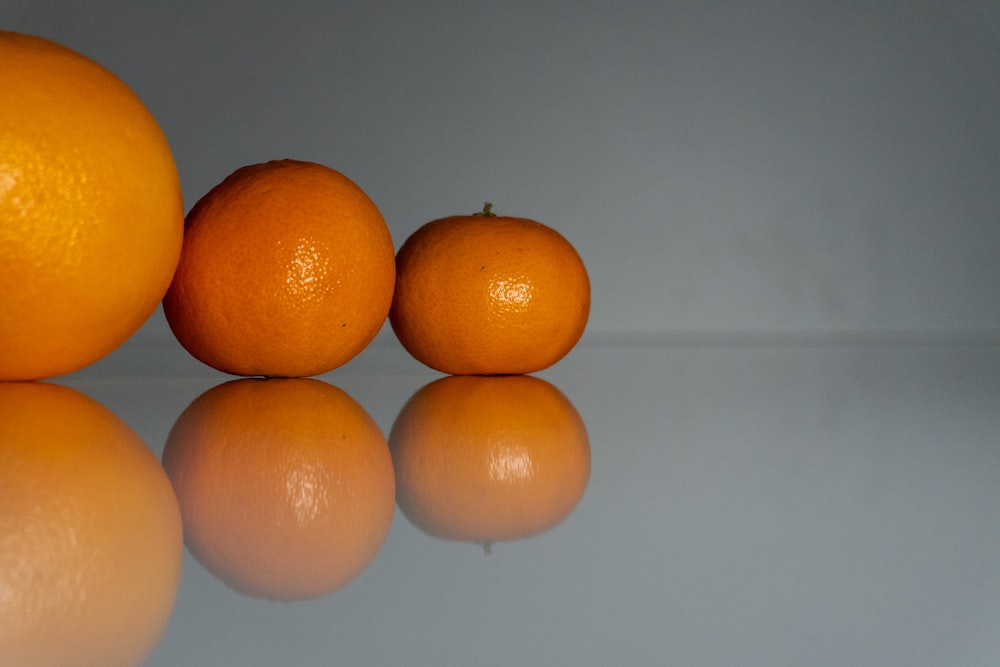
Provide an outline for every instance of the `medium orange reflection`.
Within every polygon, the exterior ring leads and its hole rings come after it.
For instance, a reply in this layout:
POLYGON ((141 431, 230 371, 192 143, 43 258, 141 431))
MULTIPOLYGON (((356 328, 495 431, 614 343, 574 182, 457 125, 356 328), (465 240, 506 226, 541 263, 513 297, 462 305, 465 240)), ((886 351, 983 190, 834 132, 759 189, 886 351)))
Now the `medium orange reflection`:
POLYGON ((488 550, 491 543, 531 537, 558 525, 572 512, 582 498, 590 475, 590 447, 585 425, 571 402, 553 385, 532 375, 497 376, 450 376, 435 381, 418 390, 402 409, 392 428, 389 440, 397 482, 397 505, 412 523, 430 535, 449 540, 483 543, 488 550))
POLYGON ((161 637, 172 610, 179 585, 183 549, 180 513, 169 482, 154 454, 128 426, 98 402, 71 388, 38 382, 0 383, 0 662, 5 665, 116 666, 140 665, 161 637))
POLYGON ((280 600, 297 600, 322 596, 341 588, 363 571, 379 551, 389 531, 394 510, 394 476, 386 441, 377 424, 357 402, 342 390, 318 379, 258 379, 244 378, 217 385, 194 400, 177 419, 166 442, 162 460, 180 501, 186 543, 194 556, 212 573, 236 591, 251 596, 280 600))

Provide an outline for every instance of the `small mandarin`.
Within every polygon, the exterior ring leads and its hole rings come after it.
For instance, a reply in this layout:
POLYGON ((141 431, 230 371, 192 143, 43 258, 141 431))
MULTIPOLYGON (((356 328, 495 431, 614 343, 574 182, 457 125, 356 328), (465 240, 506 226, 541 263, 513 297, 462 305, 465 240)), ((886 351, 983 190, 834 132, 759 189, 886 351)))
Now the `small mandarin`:
POLYGON ((404 406, 391 428, 389 442, 397 483, 397 505, 414 525, 431 535, 444 539, 484 544, 526 538, 548 530, 563 521, 581 501, 590 473, 590 445, 585 425, 571 402, 552 384, 528 374, 496 377, 450 376, 432 382, 417 391, 404 406))
POLYGON ((181 516, 168 478, 151 450, 125 423, 98 402, 68 387, 37 382, 0 382, 0 664, 39 667, 134 667, 142 663, 160 639, 171 614, 180 581, 183 551, 181 516))
POLYGON ((388 227, 375 204, 355 183, 336 170, 314 162, 279 160, 240 168, 207 193, 188 213, 180 262, 163 304, 168 324, 180 343, 201 362, 229 374, 295 377, 318 375, 339 367, 360 353, 384 325, 391 301, 395 273, 393 244, 388 227))
POLYGON ((160 303, 177 265, 183 235, 183 202, 177 170, 165 136, 147 108, 127 85, 104 67, 78 53, 40 37, 0 31, 0 283, 0 380, 43 379, 76 371, 112 352, 144 323, 160 303))
POLYGON ((388 533, 394 513, 395 482, 387 443, 378 426, 361 406, 343 390, 314 378, 245 378, 222 383, 196 398, 177 420, 168 437, 162 459, 179 499, 188 548, 209 571, 236 591, 249 596, 278 600, 296 600, 320 597, 341 588, 360 574, 376 555, 388 533))
POLYGON ((396 336, 412 356, 429 367, 450 374, 518 374, 539 371, 559 361, 575 346, 585 329, 590 307, 590 282, 582 260, 571 244, 555 230, 530 219, 492 215, 488 203, 482 214, 446 217, 424 224, 407 239, 398 252, 395 290, 389 317, 396 336))

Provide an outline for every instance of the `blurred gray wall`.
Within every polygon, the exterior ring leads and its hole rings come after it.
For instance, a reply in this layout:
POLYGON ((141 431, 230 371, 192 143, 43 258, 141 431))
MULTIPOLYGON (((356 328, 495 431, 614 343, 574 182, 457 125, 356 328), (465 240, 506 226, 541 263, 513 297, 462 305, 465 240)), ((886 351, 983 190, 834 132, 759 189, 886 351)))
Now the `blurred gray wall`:
MULTIPOLYGON (((590 330, 1000 330, 1000 2, 293 2, 9 2, 0 12, 0 27, 59 40, 109 67, 135 89, 160 121, 173 147, 189 207, 213 185, 242 164, 284 157, 321 161, 355 179, 381 207, 398 246, 419 224, 440 216, 477 210, 488 199, 500 213, 533 217, 562 231, 579 248, 594 281, 590 330)), ((166 329, 159 312, 146 329, 166 329)))

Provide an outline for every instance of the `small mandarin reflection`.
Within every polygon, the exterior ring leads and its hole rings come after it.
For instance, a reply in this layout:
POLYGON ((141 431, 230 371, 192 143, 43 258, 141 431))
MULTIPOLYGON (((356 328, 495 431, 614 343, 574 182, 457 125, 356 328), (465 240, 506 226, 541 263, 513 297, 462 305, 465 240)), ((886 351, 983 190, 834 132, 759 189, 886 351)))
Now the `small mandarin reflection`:
POLYGON ((286 601, 318 598, 340 589, 359 576, 379 552, 390 528, 394 510, 394 476, 386 439, 370 415, 347 392, 315 378, 264 379, 245 378, 218 384, 194 400, 176 420, 164 447, 163 462, 180 502, 186 546, 203 566, 233 590, 252 597, 286 601))
POLYGON ((70 387, 40 382, 0 382, 0 661, 3 665, 140 666, 159 642, 172 612, 180 581, 183 550, 181 518, 169 480, 152 451, 121 419, 95 400, 70 387))
POLYGON ((389 439, 397 483, 397 504, 408 520, 427 534, 443 539, 483 544, 488 551, 493 543, 532 537, 555 527, 568 517, 583 497, 590 475, 590 445, 584 422, 571 402, 553 384, 531 375, 505 376, 448 376, 425 385, 410 398, 393 424, 389 439))

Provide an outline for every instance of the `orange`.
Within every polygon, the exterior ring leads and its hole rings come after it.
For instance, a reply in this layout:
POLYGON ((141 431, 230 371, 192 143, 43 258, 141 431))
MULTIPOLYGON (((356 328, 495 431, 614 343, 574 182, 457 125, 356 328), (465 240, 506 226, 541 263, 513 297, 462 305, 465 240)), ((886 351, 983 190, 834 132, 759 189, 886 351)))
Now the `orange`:
POLYGON ((180 578, 183 549, 180 515, 169 481, 153 453, 125 423, 97 402, 69 387, 31 382, 0 384, 0 655, 2 664, 63 667, 100 665, 110 667, 141 664, 161 637, 173 607, 180 578))
POLYGON ((389 230, 375 204, 358 186, 341 173, 317 163, 285 160, 241 167, 204 196, 187 215, 183 250, 178 269, 163 304, 167 320, 178 340, 195 358, 221 371, 238 375, 309 376, 331 371, 353 358, 375 337, 385 321, 391 301, 394 279, 394 249, 389 230))
POLYGON ((394 511, 394 477, 387 444, 378 426, 361 406, 341 389, 312 378, 266 379, 243 378, 218 385, 196 398, 177 420, 164 447, 163 462, 179 497, 188 548, 210 572, 241 594, 277 600, 295 600, 322 596, 337 590, 359 575, 375 557, 388 533, 394 511))
POLYGON ((76 371, 113 351, 142 325, 160 303, 177 264, 183 234, 183 203, 177 171, 168 143, 156 121, 137 96, 114 74, 78 53, 39 37, 0 31, 0 221, 0 380, 40 379, 76 371))
POLYGON ((444 539, 485 544, 529 537, 547 530, 562 522, 580 502, 590 477, 590 445, 585 425, 571 402, 554 385, 534 376, 515 375, 498 377, 448 376, 424 386, 410 398, 393 424, 389 439, 397 483, 397 504, 409 521, 429 534, 444 539))
POLYGON ((390 317, 391 327, 406 350, 419 361, 439 371, 454 374, 513 374, 539 371, 562 359, 582 337, 590 309, 590 284, 584 264, 573 246, 554 229, 525 218, 493 216, 488 203, 480 215, 446 217, 423 225, 406 240, 397 254, 397 277, 390 317))

